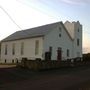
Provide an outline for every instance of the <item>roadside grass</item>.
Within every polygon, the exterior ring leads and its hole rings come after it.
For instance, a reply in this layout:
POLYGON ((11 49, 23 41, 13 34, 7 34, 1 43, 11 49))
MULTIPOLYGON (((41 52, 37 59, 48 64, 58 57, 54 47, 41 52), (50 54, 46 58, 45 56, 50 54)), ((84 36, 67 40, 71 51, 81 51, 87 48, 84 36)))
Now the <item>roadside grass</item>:
POLYGON ((0 63, 0 65, 16 65, 16 63, 0 63))
POLYGON ((0 69, 3 68, 9 68, 16 67, 16 64, 14 63, 0 63, 0 69))

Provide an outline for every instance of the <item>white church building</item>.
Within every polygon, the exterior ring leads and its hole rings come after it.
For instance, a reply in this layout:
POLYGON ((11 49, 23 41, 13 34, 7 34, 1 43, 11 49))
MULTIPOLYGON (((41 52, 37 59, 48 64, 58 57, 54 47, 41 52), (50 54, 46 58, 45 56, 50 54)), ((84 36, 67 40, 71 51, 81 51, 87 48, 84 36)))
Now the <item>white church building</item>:
POLYGON ((5 63, 11 63, 18 62, 16 61, 23 59, 21 58, 25 58, 29 59, 34 60, 38 58, 42 60, 64 60, 78 58, 82 58, 82 25, 78 22, 80 21, 75 22, 71 22, 67 21, 65 23, 59 22, 49 24, 33 28, 25 30, 19 31, 16 32, 7 37, 1 41, 1 60, 0 62, 5 63))

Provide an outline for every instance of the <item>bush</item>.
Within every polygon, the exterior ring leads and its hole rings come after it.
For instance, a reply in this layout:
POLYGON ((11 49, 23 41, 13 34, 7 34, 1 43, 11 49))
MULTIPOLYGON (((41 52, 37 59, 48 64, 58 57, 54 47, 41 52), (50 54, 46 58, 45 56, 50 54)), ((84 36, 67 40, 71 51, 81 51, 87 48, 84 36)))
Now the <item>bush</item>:
POLYGON ((88 62, 90 62, 90 53, 86 54, 83 54, 83 61, 88 62))

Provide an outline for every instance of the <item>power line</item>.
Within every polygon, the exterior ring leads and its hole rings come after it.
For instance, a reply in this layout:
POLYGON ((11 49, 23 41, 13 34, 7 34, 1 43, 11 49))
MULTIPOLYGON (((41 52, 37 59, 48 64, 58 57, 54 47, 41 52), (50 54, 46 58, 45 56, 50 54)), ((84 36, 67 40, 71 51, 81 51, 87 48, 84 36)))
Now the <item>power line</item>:
POLYGON ((14 21, 16 20, 13 20, 13 19, 7 11, 0 5, 0 7, 9 18, 19 29, 23 29, 14 21))
MULTIPOLYGON (((48 14, 45 12, 31 5, 30 7, 27 3, 25 3, 19 0, 15 0, 18 2, 22 4, 23 5, 25 5, 34 9, 35 10, 36 10, 44 14, 53 19, 57 19, 58 21, 59 18, 53 16, 49 14, 48 14)), ((46 6, 47 6, 47 5, 46 4, 46 6)))

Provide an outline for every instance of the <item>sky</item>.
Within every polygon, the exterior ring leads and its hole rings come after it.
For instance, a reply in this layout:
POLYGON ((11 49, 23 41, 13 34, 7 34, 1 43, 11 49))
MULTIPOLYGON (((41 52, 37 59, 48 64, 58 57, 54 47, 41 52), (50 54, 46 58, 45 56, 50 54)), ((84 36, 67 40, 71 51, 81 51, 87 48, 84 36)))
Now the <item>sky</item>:
POLYGON ((64 21, 68 21, 67 20, 71 22, 74 21, 80 21, 80 22, 83 26, 83 52, 85 53, 89 53, 90 51, 90 33, 89 29, 90 27, 89 23, 90 19, 90 0, 0 0, 0 40, 1 40, 13 33, 17 31, 26 29, 38 26, 44 25, 50 23, 61 21, 66 22, 64 21))

